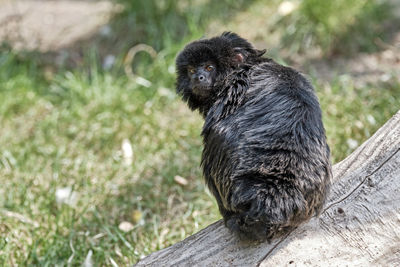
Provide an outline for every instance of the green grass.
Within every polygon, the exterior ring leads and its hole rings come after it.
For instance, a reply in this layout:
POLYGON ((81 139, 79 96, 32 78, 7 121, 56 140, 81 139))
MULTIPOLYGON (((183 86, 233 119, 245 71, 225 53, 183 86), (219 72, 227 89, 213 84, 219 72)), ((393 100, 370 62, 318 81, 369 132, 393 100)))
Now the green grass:
MULTIPOLYGON (((15 53, 3 47, 0 55, 0 266, 46 266, 81 265, 90 251, 95 265, 112 265, 114 261, 121 266, 134 263, 144 255, 175 243, 220 218, 214 199, 206 192, 199 165, 202 146, 201 134, 202 118, 187 108, 174 93, 174 57, 187 41, 200 37, 208 21, 201 22, 199 18, 207 9, 199 9, 196 14, 180 12, 185 21, 197 21, 202 24, 197 28, 190 25, 183 32, 183 36, 166 36, 150 28, 160 22, 152 21, 141 24, 142 37, 160 51, 154 61, 141 60, 134 68, 137 73, 152 82, 151 87, 143 87, 121 74, 122 66, 117 64, 111 71, 103 71, 97 62, 95 53, 89 53, 85 65, 78 69, 53 71, 46 66, 39 66, 36 54, 15 53), (57 189, 69 187, 76 193, 76 204, 57 203, 56 195, 57 189), (133 164, 125 165, 121 147, 125 138, 132 144, 133 164), (123 221, 131 222, 135 229, 128 232, 121 231, 118 226, 123 221), (188 179, 188 185, 182 185, 174 181, 176 174, 188 179)), ((312 76, 322 106, 327 134, 335 163, 353 151, 352 143, 361 144, 398 110, 400 96, 400 84, 394 81, 358 87, 351 83, 350 77, 340 76, 331 84, 322 83, 317 77, 312 76)), ((236 1, 226 1, 232 4, 230 12, 236 12, 236 1)), ((162 13, 173 7, 159 7, 162 13)), ((171 17, 171 23, 181 22, 179 16, 175 22, 171 17)), ((126 16, 136 16, 133 11, 126 16)))
MULTIPOLYGON (((89 251, 93 250, 93 261, 109 265, 112 259, 122 265, 135 262, 142 256, 174 243, 195 232, 219 218, 214 200, 205 191, 199 166, 201 149, 200 133, 202 122, 199 116, 189 111, 173 92, 174 74, 158 71, 171 65, 173 54, 157 59, 157 64, 152 66, 149 73, 160 73, 159 80, 146 77, 155 82, 150 88, 142 87, 125 78, 103 73, 95 68, 89 72, 67 72, 59 74, 51 81, 35 78, 40 76, 29 62, 21 65, 12 53, 1 54, 2 63, 0 67, 1 81, 0 100, 2 104, 0 110, 1 134, 0 175, 2 182, 0 190, 0 265, 27 264, 42 266, 67 263, 70 258, 73 265, 82 263, 89 251), (57 203, 55 196, 56 189, 70 186, 78 195, 78 203, 72 206, 57 203), (132 165, 126 166, 121 155, 121 145, 124 138, 132 143, 134 158, 132 165), (10 216, 5 216, 4 211, 13 211, 37 223, 37 227, 10 216), (122 221, 129 221, 135 225, 135 229, 127 234, 117 228, 122 221), (183 186, 174 182, 174 175, 184 176, 190 184, 183 186)), ((316 84, 324 113, 324 119, 333 157, 336 162, 352 151, 348 144, 350 138, 360 143, 368 137, 396 111, 400 97, 400 85, 394 84, 356 88, 347 81, 338 81, 332 85, 316 84)))
POLYGON ((331 151, 333 163, 335 163, 343 159, 353 151, 357 147, 380 128, 385 122, 399 110, 400 104, 400 84, 394 80, 385 83, 379 82, 361 87, 358 87, 353 84, 349 76, 342 76, 336 81, 329 84, 322 84, 316 81, 315 84, 323 112, 323 118, 331 151))
POLYGON ((376 51, 377 47, 375 43, 377 39, 385 40, 392 29, 391 25, 399 25, 398 21, 393 21, 394 16, 391 5, 388 1, 378 1, 358 0, 350 1, 342 0, 330 1, 304 0, 299 3, 297 8, 290 14, 281 18, 278 24, 279 30, 283 32, 281 41, 293 52, 306 51, 311 49, 319 48, 323 53, 331 55, 343 54, 350 55, 357 52, 367 52, 376 51))
MULTIPOLYGON (((5 52, 0 69, 2 74, 0 97, 1 104, 0 117, 2 132, 1 136, 0 173, 2 184, 0 191, 0 210, 16 212, 37 223, 38 227, 1 213, 0 242, 0 265, 17 264, 25 265, 29 263, 40 266, 66 263, 70 256, 74 264, 82 262, 90 249, 94 252, 93 261, 109 264, 111 258, 122 264, 133 263, 141 256, 170 244, 190 234, 219 217, 211 197, 205 193, 198 164, 200 160, 201 142, 199 135, 201 124, 199 116, 193 115, 176 97, 173 89, 174 75, 168 72, 158 76, 162 82, 155 81, 150 88, 141 87, 123 77, 115 77, 95 69, 88 72, 67 72, 57 75, 51 82, 30 80, 36 73, 29 73, 30 63, 18 67, 16 56, 5 52), (56 189, 70 186, 78 195, 78 203, 73 206, 57 203, 55 196, 56 189), (126 166, 121 155, 121 146, 123 139, 128 139, 132 145, 134 157, 133 164, 126 166), (118 226, 123 220, 136 223, 134 232, 126 233, 119 231, 118 226), (189 181, 189 185, 183 186, 174 182, 174 175, 182 175, 189 181), (141 214, 142 218, 134 222, 134 214, 141 214)), ((156 73, 159 68, 167 68, 165 58, 158 58, 151 72, 156 73)))

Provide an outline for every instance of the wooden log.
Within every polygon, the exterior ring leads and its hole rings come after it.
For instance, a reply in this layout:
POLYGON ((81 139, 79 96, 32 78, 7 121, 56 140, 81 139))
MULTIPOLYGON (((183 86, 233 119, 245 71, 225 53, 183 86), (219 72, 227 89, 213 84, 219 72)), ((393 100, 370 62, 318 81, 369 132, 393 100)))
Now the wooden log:
POLYGON ((271 243, 254 244, 242 242, 227 230, 222 221, 218 221, 197 233, 174 245, 151 254, 138 262, 136 266, 347 266, 400 266, 400 111, 360 147, 344 160, 334 166, 333 171, 334 176, 332 188, 326 207, 320 217, 312 219, 286 236, 271 243))

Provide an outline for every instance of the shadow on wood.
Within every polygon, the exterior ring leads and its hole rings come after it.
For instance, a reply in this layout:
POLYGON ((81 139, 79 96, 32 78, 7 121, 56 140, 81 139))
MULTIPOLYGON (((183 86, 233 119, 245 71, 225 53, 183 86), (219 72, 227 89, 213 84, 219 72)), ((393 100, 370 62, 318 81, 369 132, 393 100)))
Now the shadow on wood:
POLYGON ((227 230, 222 221, 218 221, 197 233, 174 245, 151 254, 136 264, 136 266, 341 266, 345 265, 358 266, 400 266, 400 111, 370 138, 347 158, 333 167, 334 178, 331 192, 325 209, 319 218, 314 218, 286 236, 271 243, 255 244, 246 244, 241 242, 227 230))

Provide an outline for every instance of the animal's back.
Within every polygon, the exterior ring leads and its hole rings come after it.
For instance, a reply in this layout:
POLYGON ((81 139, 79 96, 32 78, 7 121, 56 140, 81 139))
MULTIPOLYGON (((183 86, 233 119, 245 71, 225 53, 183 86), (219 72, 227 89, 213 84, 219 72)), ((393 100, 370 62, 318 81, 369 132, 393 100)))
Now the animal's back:
POLYGON ((231 228, 246 228, 242 218, 235 217, 236 214, 244 214, 262 221, 261 225, 252 225, 257 232, 259 227, 268 229, 275 234, 288 225, 295 226, 312 216, 313 213, 319 213, 324 202, 329 185, 331 175, 330 171, 329 150, 326 140, 318 100, 310 83, 295 70, 271 62, 267 62, 254 67, 243 105, 237 108, 234 113, 214 124, 205 136, 203 159, 204 172, 210 188, 218 191, 225 214, 231 214, 234 219, 229 222, 231 228), (253 202, 255 197, 264 196, 260 201, 253 202))

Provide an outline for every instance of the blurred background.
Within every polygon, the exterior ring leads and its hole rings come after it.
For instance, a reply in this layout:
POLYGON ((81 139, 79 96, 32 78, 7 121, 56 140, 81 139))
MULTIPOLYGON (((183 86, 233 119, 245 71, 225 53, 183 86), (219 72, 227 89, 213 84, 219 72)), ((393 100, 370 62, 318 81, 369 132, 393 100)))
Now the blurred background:
POLYGON ((175 55, 190 41, 219 34, 229 29, 248 39, 259 49, 267 48, 267 56, 285 65, 291 65, 307 75, 314 85, 321 103, 328 140, 331 147, 333 163, 342 160, 370 136, 400 108, 400 2, 395 0, 360 0, 346 1, 294 0, 290 1, 230 0, 137 1, 129 0, 80 1, 76 0, 44 1, 0 0, 0 266, 46 266, 82 265, 87 266, 124 266, 134 263, 145 255, 181 240, 220 218, 215 202, 205 188, 200 167, 202 118, 186 107, 175 94, 175 55))

